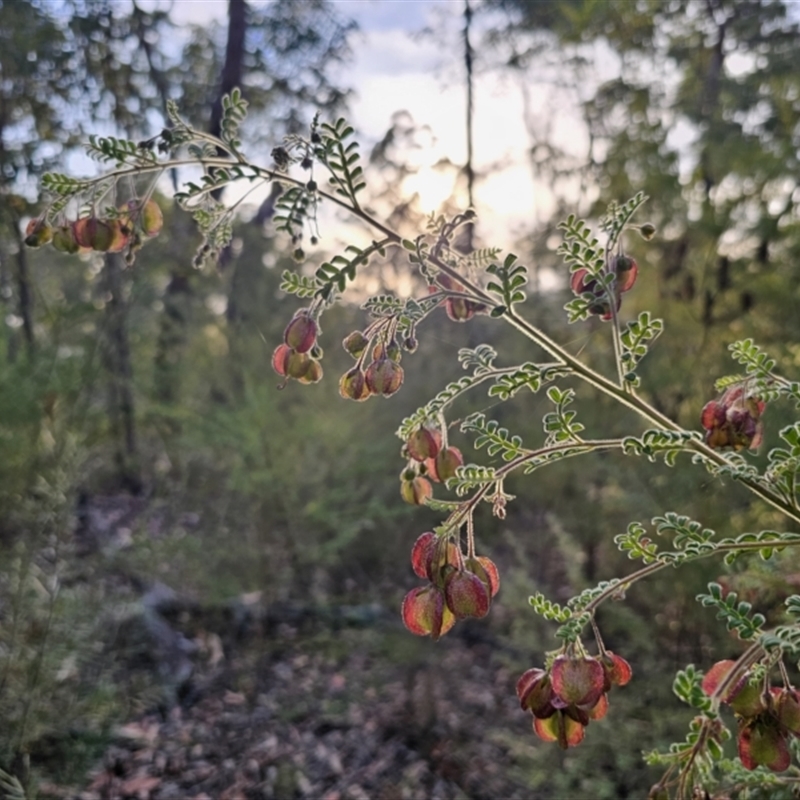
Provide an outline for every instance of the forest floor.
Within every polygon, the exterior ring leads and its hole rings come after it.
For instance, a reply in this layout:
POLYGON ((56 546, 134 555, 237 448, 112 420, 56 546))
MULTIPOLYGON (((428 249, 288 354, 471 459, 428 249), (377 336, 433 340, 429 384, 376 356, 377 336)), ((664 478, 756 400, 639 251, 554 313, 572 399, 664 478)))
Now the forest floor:
POLYGON ((514 767, 514 748, 537 746, 527 715, 520 711, 514 691, 515 673, 504 662, 503 652, 480 638, 486 634, 473 625, 437 643, 416 639, 386 615, 376 623, 331 625, 310 619, 280 624, 233 642, 215 633, 199 633, 190 688, 181 700, 129 720, 115 729, 103 754, 80 787, 44 782, 39 797, 88 800, 235 800, 310 798, 314 800, 410 800, 459 798, 532 800, 520 769, 514 767))

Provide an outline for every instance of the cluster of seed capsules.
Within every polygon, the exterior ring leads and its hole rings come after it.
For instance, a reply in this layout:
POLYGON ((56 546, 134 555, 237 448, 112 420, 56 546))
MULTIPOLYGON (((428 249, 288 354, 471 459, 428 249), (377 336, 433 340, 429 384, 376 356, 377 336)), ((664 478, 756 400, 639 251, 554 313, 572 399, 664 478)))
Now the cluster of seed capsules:
POLYGON ((456 470, 464 463, 462 454, 458 448, 444 445, 442 433, 438 429, 425 425, 418 428, 410 436, 403 449, 403 455, 408 458, 408 463, 401 475, 401 496, 408 503, 414 505, 423 505, 432 495, 432 486, 431 481, 444 483, 449 479, 456 476, 456 470))
POLYGON ((530 711, 533 716, 533 730, 543 741, 556 742, 564 749, 577 745, 583 740, 586 728, 591 721, 604 718, 608 708, 607 694, 613 686, 622 686, 628 683, 632 674, 631 667, 625 659, 605 649, 599 656, 564 654, 557 656, 547 669, 531 668, 518 679, 516 690, 522 709, 530 711))
POLYGON ((272 358, 272 366, 276 373, 285 378, 284 384, 291 378, 305 384, 316 383, 322 379, 323 371, 320 361, 322 352, 317 343, 319 328, 318 324, 308 309, 302 309, 297 312, 284 331, 284 342, 275 349, 272 358))
MULTIPOLYGON (((744 767, 750 770, 762 765, 774 772, 784 771, 790 766, 791 760, 789 745, 790 738, 800 737, 800 693, 789 687, 780 688, 767 685, 764 675, 757 678, 752 671, 747 671, 724 692, 721 701, 733 710, 738 722, 737 744, 739 757, 744 767)), ((715 663, 703 678, 702 690, 711 697, 729 677, 736 663, 730 659, 715 663)))
MULTIPOLYGON (((381 318, 368 325, 365 330, 352 331, 343 341, 343 348, 356 360, 356 364, 339 379, 339 393, 343 398, 360 402, 376 395, 390 397, 398 391, 404 381, 404 370, 400 364, 403 350, 412 354, 419 345, 412 329, 398 339, 397 322, 390 319, 381 318)), ((284 332, 284 342, 274 350, 272 361, 274 370, 285 379, 295 379, 303 383, 315 383, 322 378, 322 368, 319 362, 323 352, 317 345, 319 326, 313 308, 298 311, 284 332)), ((450 319, 457 322, 466 322, 478 313, 486 313, 487 306, 457 295, 444 297, 441 303, 450 319)), ((431 285, 428 290, 433 294, 444 288, 447 292, 460 293, 465 291, 464 286, 443 273, 437 276, 438 286, 431 285)), ((444 476, 433 480, 447 480, 444 476)))
MULTIPOLYGON (((592 301, 588 309, 591 314, 600 316, 603 321, 610 321, 619 310, 621 305, 621 295, 633 288, 638 275, 638 266, 635 260, 629 256, 621 252, 607 261, 607 271, 600 276, 593 276, 587 268, 578 268, 571 274, 570 287, 576 296, 591 295, 592 301), (614 275, 609 288, 608 275, 614 275), (614 305, 613 310, 611 300, 612 296, 614 305)), ((657 230, 652 223, 645 223, 637 228, 643 239, 650 242, 657 230)))
MULTIPOLYGON (((389 397, 399 389, 403 382, 404 374, 400 363, 403 351, 413 353, 419 344, 412 330, 399 342, 392 323, 382 319, 377 321, 362 331, 354 331, 343 340, 343 348, 357 361, 356 365, 342 376, 339 383, 340 394, 343 398, 358 401, 363 401, 374 395, 389 397)), ((466 322, 476 314, 486 312, 486 306, 464 298, 449 296, 442 301, 449 319, 459 322, 466 322)), ((465 287, 442 272, 437 277, 440 287, 432 286, 428 289, 432 293, 439 291, 441 287, 453 292, 463 292, 465 287)))
POLYGON ((757 449, 763 440, 763 422, 761 418, 765 408, 765 402, 757 397, 749 396, 742 385, 736 385, 728 388, 718 399, 708 402, 704 407, 701 414, 701 423, 705 431, 705 442, 714 449, 732 448, 738 451, 746 448, 757 449))
MULTIPOLYGON (((400 364, 403 349, 412 353, 417 347, 416 339, 412 336, 406 337, 401 346, 389 332, 385 321, 381 320, 379 325, 370 326, 366 331, 354 331, 343 340, 343 347, 356 361, 356 365, 342 376, 339 383, 339 392, 343 398, 362 402, 375 394, 388 397, 394 394, 403 383, 404 372, 400 364)), ((319 328, 312 309, 300 309, 284 331, 284 342, 273 352, 272 363, 275 372, 287 379, 295 379, 302 383, 316 383, 322 378, 321 349, 317 343, 319 328)))
POLYGON ((599 315, 603 321, 611 320, 621 305, 621 295, 633 288, 635 282, 638 275, 638 265, 634 259, 626 255, 620 254, 612 258, 610 262, 610 269, 614 277, 612 292, 616 308, 612 311, 609 295, 609 291, 598 278, 592 276, 586 268, 580 268, 572 273, 570 283, 571 288, 575 295, 579 296, 587 294, 593 296, 593 301, 589 308, 590 314, 599 315))
POLYGON ((472 617, 480 618, 488 614, 492 598, 498 593, 500 582, 497 567, 489 558, 462 553, 459 545, 452 535, 438 535, 432 532, 425 532, 419 537, 412 548, 411 561, 415 574, 430 581, 428 585, 413 589, 405 597, 402 604, 402 619, 409 631, 420 636, 431 636, 434 641, 451 629, 457 620, 472 617))
POLYGON ((156 236, 163 228, 163 214, 157 203, 151 199, 144 201, 132 199, 104 218, 91 214, 70 222, 65 220, 53 227, 43 216, 30 220, 26 229, 25 244, 33 249, 50 243, 56 251, 71 254, 97 252, 119 253, 125 251, 131 256, 141 247, 145 240, 156 236))
POLYGON ((412 353, 418 345, 413 335, 406 338, 401 345, 390 332, 382 319, 378 325, 368 327, 366 331, 353 331, 342 341, 343 349, 356 360, 356 364, 341 377, 339 384, 339 392, 343 398, 361 402, 374 395, 389 397, 398 391, 404 380, 404 372, 400 364, 403 349, 412 353))
MULTIPOLYGON (((488 312, 488 307, 484 304, 460 296, 449 296, 443 301, 447 317, 454 322, 467 322, 477 314, 483 314, 488 312)), ((441 287, 451 292, 461 293, 465 291, 465 287, 460 283, 445 273, 440 273, 437 277, 437 281, 441 287)), ((434 293, 440 289, 435 286, 429 286, 429 292, 434 293)))
MULTIPOLYGON (((757 450, 763 439, 763 424, 761 417, 765 408, 765 402, 759 398, 749 395, 742 385, 730 386, 718 399, 706 403, 701 414, 701 424, 705 431, 705 443, 715 449, 733 449, 737 451, 747 448, 757 450)), ((591 314, 598 315, 605 321, 611 320, 621 305, 621 295, 633 288, 639 271, 636 261, 627 255, 619 254, 610 259, 609 270, 615 278, 608 289, 599 277, 592 276, 586 268, 576 269, 571 275, 570 286, 576 296, 591 295, 592 301, 588 309, 591 314), (610 297, 614 297, 615 309, 611 304, 610 297)), ((651 225, 644 225, 641 233, 647 240, 655 232, 651 225)))

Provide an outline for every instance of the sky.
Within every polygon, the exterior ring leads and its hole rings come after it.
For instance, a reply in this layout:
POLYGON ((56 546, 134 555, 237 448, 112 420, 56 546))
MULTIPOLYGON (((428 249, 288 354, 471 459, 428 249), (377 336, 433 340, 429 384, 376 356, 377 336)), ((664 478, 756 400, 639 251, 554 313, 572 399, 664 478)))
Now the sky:
MULTIPOLYGON (((356 20, 360 29, 353 39, 354 58, 342 70, 342 83, 356 90, 349 114, 366 151, 371 144, 380 140, 391 125, 394 112, 406 110, 417 126, 428 126, 431 134, 423 139, 423 148, 414 153, 419 172, 403 189, 419 192, 421 209, 433 212, 450 193, 454 175, 432 169, 443 157, 460 165, 466 161, 466 97, 460 40, 463 6, 461 0, 335 0, 332 4, 342 17, 356 20), (419 34, 423 27, 443 24, 451 47, 419 34)), ((492 174, 475 185, 475 203, 479 218, 478 233, 490 244, 509 248, 538 215, 546 218, 551 208, 551 197, 544 187, 535 188, 526 154, 528 139, 523 120, 523 101, 519 85, 506 77, 505 83, 495 74, 480 74, 475 81, 474 110, 474 161, 477 173, 493 164, 492 174)), ((173 19, 186 24, 226 18, 227 3, 223 0, 176 0, 173 7, 173 19)))

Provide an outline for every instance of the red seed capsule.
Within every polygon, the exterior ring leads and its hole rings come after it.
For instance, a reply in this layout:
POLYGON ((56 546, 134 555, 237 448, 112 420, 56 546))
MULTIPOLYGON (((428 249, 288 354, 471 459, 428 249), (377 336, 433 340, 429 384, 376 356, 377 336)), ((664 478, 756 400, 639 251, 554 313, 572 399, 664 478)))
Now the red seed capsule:
POLYGON ((305 313, 298 313, 289 323, 284 332, 284 342, 290 347, 300 353, 305 353, 312 349, 316 341, 317 335, 317 323, 305 313))
POLYGON ((429 635, 435 640, 452 628, 455 623, 455 617, 445 603, 442 591, 432 585, 414 589, 405 596, 402 605, 402 619, 409 631, 416 635, 424 636, 429 635))
POLYGON ((395 393, 402 384, 404 375, 402 367, 388 358, 382 358, 371 362, 366 371, 365 376, 367 385, 371 392, 387 397, 395 393))
POLYGON ((278 375, 283 376, 287 376, 287 360, 292 351, 291 348, 284 344, 280 344, 275 350, 272 357, 272 364, 273 368, 278 375))
POLYGON ((480 618, 487 615, 490 605, 490 596, 487 587, 475 574, 465 571, 455 571, 448 576, 445 583, 445 597, 447 605, 457 619, 472 617, 480 618))
POLYGON ((42 219, 31 219, 26 227, 26 233, 24 241, 25 245, 32 248, 37 248, 50 242, 53 237, 53 228, 42 219))
POLYGON ((439 452, 441 444, 441 435, 439 431, 425 426, 421 426, 410 435, 407 444, 409 456, 416 461, 422 462, 427 459, 436 457, 439 452))
POLYGON ((455 477, 457 468, 463 466, 463 457, 459 449, 455 447, 448 447, 438 453, 433 461, 431 473, 439 482, 445 482, 450 478, 455 477))
POLYGON ((107 251, 114 253, 122 252, 131 240, 131 232, 129 228, 121 223, 119 219, 114 220, 110 220, 108 224, 111 229, 112 235, 112 239, 107 251))
POLYGON ((417 477, 409 481, 405 480, 401 481, 401 496, 406 503, 413 505, 423 505, 426 500, 432 496, 432 487, 429 481, 422 477, 417 477))
POLYGON ((343 398, 358 401, 363 401, 367 399, 372 395, 367 385, 364 373, 358 367, 354 367, 342 376, 339 383, 339 393, 343 398))
POLYGON ((57 228, 53 235, 52 243, 55 250, 69 254, 74 254, 78 252, 80 247, 75 237, 73 229, 71 225, 64 225, 57 228))
POLYGON ((306 370, 302 376, 298 377, 298 381, 303 384, 311 384, 319 382, 323 376, 323 368, 319 361, 315 359, 309 359, 310 362, 306 370))
POLYGON ((154 200, 150 199, 144 205, 141 211, 141 226, 145 235, 149 237, 154 237, 160 232, 163 226, 163 215, 161 209, 154 200))
POLYGON ((605 674, 601 663, 593 658, 571 658, 567 656, 558 656, 554 661, 551 671, 553 690, 562 702, 567 705, 586 706, 594 705, 604 690, 605 674))
POLYGON ((290 352, 286 359, 286 375, 291 378, 300 379, 304 377, 311 368, 312 360, 308 354, 304 353, 300 353, 290 349, 290 352))
POLYGON ((369 339, 360 331, 353 331, 342 342, 343 348, 354 358, 358 358, 364 351, 369 344, 369 339))
POLYGON ((420 577, 432 580, 431 571, 431 565, 437 541, 436 535, 432 532, 426 532, 419 536, 412 547, 411 556, 412 567, 415 573, 420 577))

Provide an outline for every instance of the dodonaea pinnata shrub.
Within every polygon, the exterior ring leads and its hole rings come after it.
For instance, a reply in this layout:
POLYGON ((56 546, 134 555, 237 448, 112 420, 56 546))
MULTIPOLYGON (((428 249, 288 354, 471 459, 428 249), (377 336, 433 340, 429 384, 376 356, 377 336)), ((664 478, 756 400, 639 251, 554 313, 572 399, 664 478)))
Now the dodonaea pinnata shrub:
MULTIPOLYGON (((368 298, 364 328, 346 334, 342 346, 355 362, 338 380, 341 397, 360 402, 398 392, 429 315, 441 313, 460 324, 482 314, 511 327, 546 354, 546 360, 501 366, 494 348, 486 344, 458 352, 465 376, 448 384, 400 424, 397 433, 403 444, 399 494, 410 504, 424 504, 443 515, 439 525, 418 537, 410 552, 414 573, 426 582, 405 594, 400 615, 411 633, 438 639, 463 618, 487 616, 501 584, 496 565, 478 550, 475 511, 485 501, 501 519, 510 500, 504 482, 513 472, 529 473, 565 459, 605 449, 674 466, 679 455, 689 454, 680 467, 733 478, 791 525, 800 524, 796 477, 800 464, 800 422, 780 430, 784 445, 771 451, 762 472, 745 456, 762 442, 766 403, 800 402, 800 383, 781 377, 774 362, 750 340, 734 343, 730 350, 745 372, 717 380, 718 397, 696 412, 701 431, 685 429, 640 396, 638 368, 665 327, 646 310, 627 322, 621 317, 623 295, 649 279, 647 263, 638 264, 626 250, 626 237, 635 234, 649 242, 657 232, 652 224, 633 221, 647 199, 640 193, 623 204, 613 204, 594 230, 572 215, 561 224, 564 279, 574 295, 565 307, 569 323, 581 324, 595 315, 605 322, 614 364, 613 374, 602 374, 571 353, 523 314, 528 269, 515 256, 490 247, 464 254, 454 245, 461 228, 476 218, 471 210, 450 218, 433 215, 413 239, 403 238, 360 203, 366 180, 352 128, 342 119, 327 124, 315 119, 307 135, 292 135, 271 152, 272 164, 256 164, 242 153, 236 131, 247 110, 238 90, 225 100, 221 138, 196 131, 169 106, 170 126, 145 147, 117 139, 93 138, 89 154, 118 164, 111 175, 88 181, 50 174, 42 182, 52 201, 26 231, 31 247, 51 242, 63 251, 127 249, 130 264, 137 249, 163 224, 151 200, 135 198, 120 208, 99 206, 97 197, 111 197, 120 179, 149 199, 156 176, 173 167, 202 164, 204 177, 176 194, 176 201, 193 215, 204 238, 193 262, 198 269, 211 262, 230 239, 235 210, 215 200, 217 190, 239 180, 282 184, 274 224, 289 236, 296 259, 308 258, 305 242, 317 244, 317 211, 321 203, 339 206, 372 227, 375 238, 367 247, 352 247, 320 264, 312 276, 285 271, 281 289, 301 300, 272 356, 272 366, 283 382, 315 383, 322 378, 321 319, 361 271, 393 249, 402 250, 426 287, 417 297, 401 298, 386 294, 368 298), (521 390, 544 391, 553 408, 543 417, 544 440, 532 447, 480 411, 462 418, 457 428, 447 419, 454 401, 483 390, 495 405, 518 397, 521 390), (567 376, 584 382, 638 416, 648 429, 613 438, 589 438, 573 406, 575 392, 558 384, 567 376), (448 437, 455 432, 471 437, 476 451, 487 453, 486 464, 467 463, 448 437), (63 209, 80 207, 79 219, 69 222, 63 209), (293 176, 294 165, 316 177, 293 176)), ((712 667, 706 677, 691 665, 677 674, 673 691, 696 712, 687 740, 647 759, 666 768, 651 797, 693 796, 728 785, 760 787, 764 770, 780 773, 791 765, 790 743, 800 730, 800 701, 784 666, 784 657, 800 652, 800 595, 788 598, 788 623, 767 629, 764 617, 718 584, 710 584, 699 603, 713 608, 744 645, 740 657, 712 667), (724 704, 737 714, 739 762, 724 761, 721 743, 730 735, 720 710, 724 704)), ((635 521, 614 540, 620 551, 642 564, 636 571, 589 587, 562 606, 537 593, 529 599, 532 611, 557 624, 558 647, 520 677, 516 688, 522 708, 532 714, 535 735, 566 749, 581 744, 590 723, 609 714, 609 690, 627 685, 633 672, 626 659, 606 649, 595 616, 598 607, 636 582, 702 558, 732 558, 799 545, 800 533, 760 531, 727 538, 684 516, 669 512, 652 520, 652 530, 635 521)))

